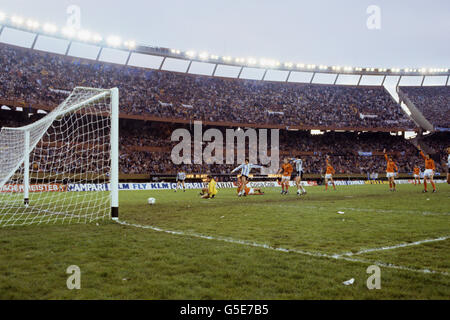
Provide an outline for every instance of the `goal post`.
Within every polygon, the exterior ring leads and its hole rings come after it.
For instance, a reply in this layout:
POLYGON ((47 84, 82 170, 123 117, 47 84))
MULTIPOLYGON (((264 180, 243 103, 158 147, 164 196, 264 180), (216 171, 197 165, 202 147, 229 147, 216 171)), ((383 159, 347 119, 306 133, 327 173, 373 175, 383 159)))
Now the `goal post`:
POLYGON ((119 209, 119 94, 118 88, 104 89, 77 87, 70 94, 58 107, 41 119, 26 126, 15 128, 2 128, 0 132, 0 227, 61 222, 66 223, 81 222, 85 223, 107 218, 118 219, 119 209))
POLYGON ((24 179, 23 183, 24 185, 24 205, 28 206, 29 204, 29 185, 30 181, 29 174, 30 166, 29 162, 30 156, 29 157, 30 151, 30 132, 31 131, 27 130, 24 133, 24 179))
POLYGON ((112 88, 111 91, 111 158, 111 218, 117 221, 119 218, 119 92, 118 88, 112 88))

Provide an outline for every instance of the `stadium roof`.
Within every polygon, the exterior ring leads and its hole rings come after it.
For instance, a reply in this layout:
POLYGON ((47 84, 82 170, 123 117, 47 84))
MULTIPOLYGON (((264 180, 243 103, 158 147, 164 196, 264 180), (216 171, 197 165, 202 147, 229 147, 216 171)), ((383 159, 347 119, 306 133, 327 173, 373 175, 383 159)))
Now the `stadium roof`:
POLYGON ((0 42, 23 46, 33 49, 54 52, 39 42, 59 41, 60 49, 58 53, 77 57, 77 46, 88 47, 92 53, 89 59, 127 65, 155 69, 215 76, 259 80, 311 83, 367 85, 384 85, 386 81, 391 81, 391 85, 449 85, 450 69, 438 68, 374 68, 346 66, 330 66, 278 61, 273 59, 255 58, 240 58, 214 55, 206 52, 182 51, 175 49, 139 45, 132 41, 125 41, 115 36, 104 37, 98 34, 85 30, 76 30, 65 27, 61 28, 51 23, 42 24, 37 21, 28 19, 18 16, 8 16, 0 11, 0 42), (29 40, 22 43, 17 43, 13 40, 19 34, 28 35, 29 40))

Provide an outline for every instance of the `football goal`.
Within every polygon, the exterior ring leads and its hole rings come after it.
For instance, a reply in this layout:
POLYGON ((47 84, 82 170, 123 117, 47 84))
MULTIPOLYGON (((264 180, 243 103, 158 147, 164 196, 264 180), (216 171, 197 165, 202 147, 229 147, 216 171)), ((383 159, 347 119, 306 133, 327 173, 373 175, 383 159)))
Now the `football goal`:
POLYGON ((105 90, 101 89, 77 87, 70 94, 59 106, 42 118, 26 126, 14 128, 2 128, 0 132, 0 227, 55 223, 86 223, 106 218, 118 219, 119 202, 118 198, 119 124, 119 93, 117 88, 105 90))

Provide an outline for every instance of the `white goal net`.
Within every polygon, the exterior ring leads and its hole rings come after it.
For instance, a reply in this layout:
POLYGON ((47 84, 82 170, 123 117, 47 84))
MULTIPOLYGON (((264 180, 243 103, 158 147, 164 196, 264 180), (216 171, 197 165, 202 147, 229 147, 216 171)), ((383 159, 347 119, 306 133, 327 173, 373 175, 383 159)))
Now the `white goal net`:
POLYGON ((118 218, 118 89, 107 90, 77 87, 63 103, 43 118, 27 126, 16 128, 2 128, 0 132, 0 227, 52 223, 85 223, 109 217, 118 218))

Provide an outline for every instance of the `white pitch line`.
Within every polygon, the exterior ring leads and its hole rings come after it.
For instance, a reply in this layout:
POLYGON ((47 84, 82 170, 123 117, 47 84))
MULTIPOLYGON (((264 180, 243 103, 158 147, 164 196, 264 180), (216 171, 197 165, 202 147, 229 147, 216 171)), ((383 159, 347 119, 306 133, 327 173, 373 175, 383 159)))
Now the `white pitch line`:
POLYGON ((450 236, 446 236, 442 237, 433 239, 427 239, 409 243, 406 243, 390 246, 381 247, 377 248, 373 248, 361 250, 355 253, 352 252, 348 252, 343 254, 337 255, 340 257, 345 256, 349 257, 350 256, 358 255, 367 253, 381 251, 390 250, 407 247, 420 245, 422 244, 434 242, 442 241, 446 240, 450 238, 450 236))
MULTIPOLYGON (((383 209, 358 208, 347 207, 343 207, 339 208, 335 208, 335 210, 345 210, 361 212, 365 212, 386 213, 402 213, 413 214, 434 215, 450 215, 450 213, 448 212, 432 212, 428 211, 412 210, 407 210, 401 209, 397 210, 383 209)), ((318 206, 303 206, 300 208, 317 209, 329 209, 329 208, 318 206)))
POLYGON ((342 260, 372 265, 394 269, 429 274, 439 274, 447 276, 450 275, 446 272, 443 272, 426 269, 416 269, 377 261, 375 262, 358 258, 358 259, 348 256, 335 254, 331 255, 318 252, 312 252, 295 249, 289 249, 271 246, 267 244, 229 238, 209 236, 195 233, 189 233, 178 231, 166 230, 158 227, 146 225, 135 224, 118 220, 120 221, 114 221, 121 225, 151 230, 174 235, 185 236, 203 239, 219 241, 235 244, 244 245, 252 247, 262 248, 275 251, 289 253, 295 253, 308 256, 338 260, 342 260))

